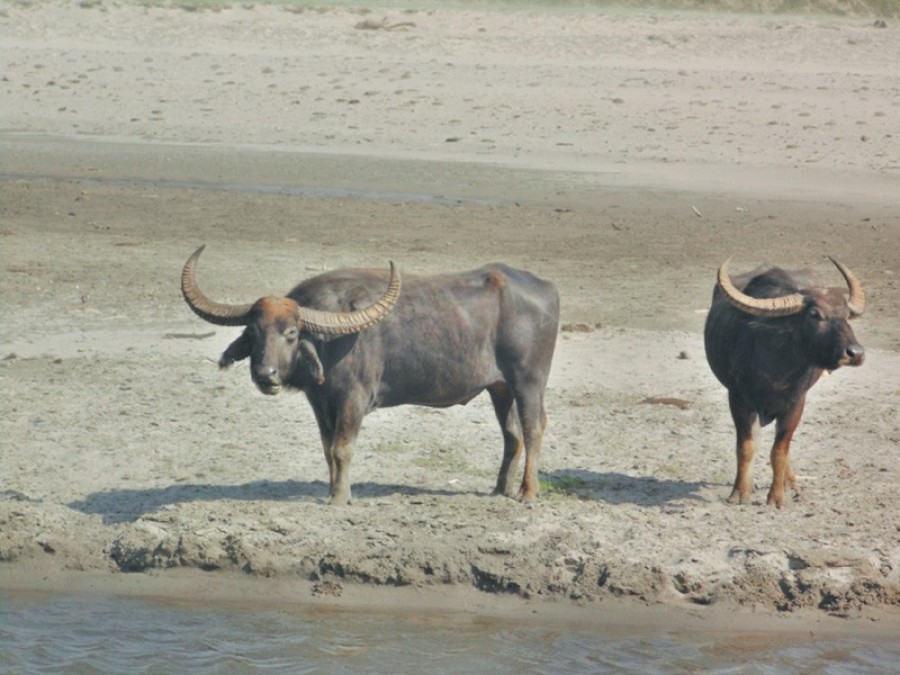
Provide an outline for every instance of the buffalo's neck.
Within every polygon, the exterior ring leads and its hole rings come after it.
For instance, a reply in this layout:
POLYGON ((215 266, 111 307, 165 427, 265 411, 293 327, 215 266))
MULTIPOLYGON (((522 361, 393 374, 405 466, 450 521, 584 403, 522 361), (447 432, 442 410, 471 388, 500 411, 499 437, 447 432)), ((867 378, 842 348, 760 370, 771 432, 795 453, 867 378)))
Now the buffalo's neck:
POLYGON ((784 414, 804 398, 806 392, 818 379, 823 371, 816 367, 798 342, 796 331, 780 330, 777 324, 769 324, 754 331, 748 331, 749 341, 737 352, 745 354, 746 358, 735 364, 735 382, 744 397, 759 413, 763 424, 784 414))

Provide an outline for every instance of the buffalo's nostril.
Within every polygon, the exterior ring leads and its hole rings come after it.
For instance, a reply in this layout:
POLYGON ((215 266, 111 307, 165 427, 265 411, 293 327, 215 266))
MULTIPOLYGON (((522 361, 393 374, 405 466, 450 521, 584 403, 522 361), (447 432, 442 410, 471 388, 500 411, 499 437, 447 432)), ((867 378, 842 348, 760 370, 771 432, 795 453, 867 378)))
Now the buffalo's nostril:
POLYGON ((846 355, 851 361, 856 362, 861 362, 865 355, 865 350, 862 345, 854 344, 847 347, 846 351, 846 355))
POLYGON ((277 368, 269 366, 258 366, 252 370, 252 379, 261 392, 268 395, 275 395, 281 391, 283 384, 278 373, 277 368))
POLYGON ((261 366, 254 370, 255 379, 258 381, 269 382, 277 382, 278 380, 276 368, 269 366, 261 366))

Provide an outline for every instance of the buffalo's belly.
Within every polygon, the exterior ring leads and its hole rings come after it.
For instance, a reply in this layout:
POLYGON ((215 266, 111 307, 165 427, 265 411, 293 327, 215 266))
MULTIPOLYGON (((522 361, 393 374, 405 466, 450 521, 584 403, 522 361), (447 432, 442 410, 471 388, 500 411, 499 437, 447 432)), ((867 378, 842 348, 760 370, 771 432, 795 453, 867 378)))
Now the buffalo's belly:
POLYGON ((417 405, 435 408, 444 408, 459 405, 465 405, 485 390, 486 386, 473 391, 469 391, 464 394, 460 394, 452 396, 446 394, 442 392, 435 392, 431 395, 411 396, 393 396, 379 404, 379 407, 390 407, 402 405, 417 405))
POLYGON ((377 403, 377 407, 389 407, 401 405, 417 405, 440 408, 456 405, 465 405, 491 385, 503 379, 498 371, 492 377, 459 379, 436 375, 427 379, 415 378, 405 378, 399 381, 383 382, 377 403))
POLYGON ((766 426, 772 422, 789 414, 804 400, 807 388, 799 383, 791 382, 779 387, 774 386, 770 380, 762 383, 756 381, 757 386, 739 386, 738 390, 742 398, 751 409, 757 413, 761 426, 766 426))
POLYGON ((492 384, 504 379, 498 367, 491 344, 483 341, 479 344, 468 335, 459 345, 436 347, 431 340, 409 346, 401 352, 394 352, 394 358, 386 358, 379 380, 377 403, 381 407, 409 404, 442 407, 466 403, 492 384))

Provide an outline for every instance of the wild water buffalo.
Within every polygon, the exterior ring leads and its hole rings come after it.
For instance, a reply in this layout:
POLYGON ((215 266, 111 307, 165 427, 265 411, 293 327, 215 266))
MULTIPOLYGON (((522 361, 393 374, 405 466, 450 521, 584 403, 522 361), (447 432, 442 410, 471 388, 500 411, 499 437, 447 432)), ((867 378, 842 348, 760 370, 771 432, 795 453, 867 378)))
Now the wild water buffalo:
POLYGON ((728 502, 748 503, 752 488, 748 470, 754 453, 754 429, 776 420, 776 434, 771 453, 773 480, 767 499, 767 505, 783 506, 786 484, 796 493, 796 476, 790 467, 789 452, 791 439, 801 419, 807 392, 826 370, 831 371, 845 365, 860 366, 864 359, 864 349, 857 341, 847 320, 863 314, 866 302, 865 291, 857 278, 845 265, 831 259, 844 278, 850 297, 845 297, 843 289, 822 287, 809 283, 805 273, 786 271, 777 267, 761 268, 734 278, 729 277, 727 260, 721 265, 705 328, 705 347, 708 362, 715 375, 728 390, 730 408, 736 431, 737 474, 728 502))
POLYGON ((224 352, 219 363, 224 368, 249 356, 251 377, 261 392, 272 396, 285 389, 303 390, 314 412, 330 473, 330 503, 343 505, 351 499, 349 472, 353 444, 365 415, 378 408, 409 404, 437 407, 465 404, 486 389, 489 393, 502 431, 505 449, 494 493, 515 497, 514 481, 523 446, 525 450, 524 476, 517 497, 527 502, 538 495, 538 462, 545 423, 544 396, 558 331, 559 299, 555 286, 527 272, 496 263, 466 273, 405 277, 403 284, 392 262, 390 272, 349 268, 328 272, 302 282, 285 296, 265 297, 246 305, 223 305, 206 298, 196 283, 196 267, 203 245, 187 261, 182 272, 182 293, 188 305, 200 318, 217 325, 246 326, 243 332, 224 352))

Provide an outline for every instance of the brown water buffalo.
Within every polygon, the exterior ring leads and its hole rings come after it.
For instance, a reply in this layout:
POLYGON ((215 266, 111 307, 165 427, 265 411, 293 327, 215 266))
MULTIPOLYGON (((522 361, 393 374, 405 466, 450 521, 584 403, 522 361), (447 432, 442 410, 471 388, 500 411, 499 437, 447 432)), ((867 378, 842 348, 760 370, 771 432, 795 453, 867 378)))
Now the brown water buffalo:
POLYGON ((351 499, 349 472, 353 444, 365 415, 378 408, 409 404, 442 407, 466 403, 487 389, 503 432, 504 453, 494 493, 515 497, 515 474, 524 447, 526 468, 517 497, 527 502, 538 495, 538 462, 545 422, 544 397, 558 330, 559 300, 555 286, 525 271, 495 263, 466 273, 405 277, 403 283, 392 262, 390 272, 349 268, 328 272, 303 281, 285 296, 265 297, 246 305, 223 305, 206 298, 196 283, 196 266, 202 246, 187 260, 182 273, 182 294, 193 312, 212 324, 246 326, 243 332, 226 350, 219 361, 222 368, 249 356, 251 378, 263 394, 275 395, 284 389, 303 390, 314 412, 330 473, 330 503, 343 504, 351 499))
POLYGON ((845 365, 860 366, 864 359, 864 349, 857 341, 848 321, 864 313, 866 301, 864 289, 858 279, 847 267, 832 259, 849 288, 849 298, 843 289, 822 287, 808 282, 805 273, 786 271, 776 267, 764 268, 733 278, 728 273, 728 260, 721 265, 705 328, 705 344, 707 359, 714 374, 728 390, 730 408, 736 431, 737 474, 729 502, 748 503, 752 489, 749 470, 754 452, 754 429, 776 420, 776 436, 771 452, 773 480, 767 499, 767 505, 783 506, 786 484, 796 493, 796 476, 790 467, 789 450, 792 437, 801 419, 807 392, 826 370, 831 371, 845 365))

